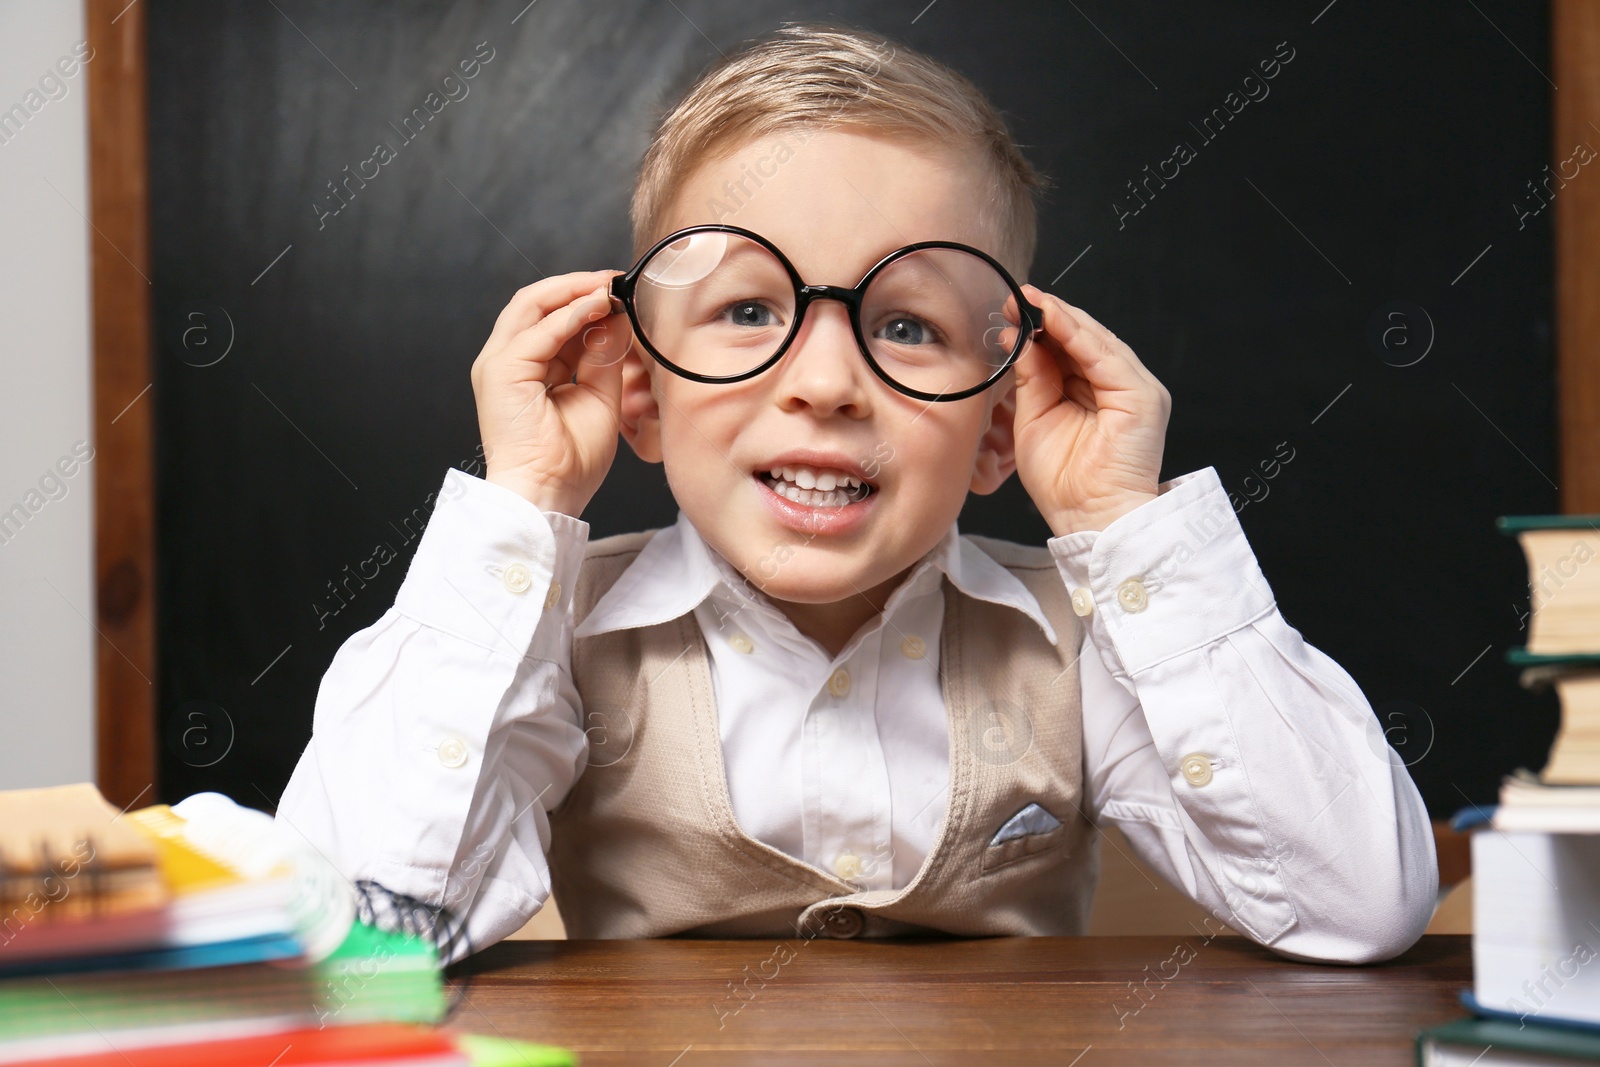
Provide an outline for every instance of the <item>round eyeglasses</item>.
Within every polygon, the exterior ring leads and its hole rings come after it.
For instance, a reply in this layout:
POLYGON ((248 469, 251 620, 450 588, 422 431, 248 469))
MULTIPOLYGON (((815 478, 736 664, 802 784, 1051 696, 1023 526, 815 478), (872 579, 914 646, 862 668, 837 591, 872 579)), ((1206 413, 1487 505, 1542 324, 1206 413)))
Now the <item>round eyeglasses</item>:
POLYGON ((748 379, 772 367, 792 344, 811 301, 831 298, 846 304, 857 343, 870 368, 887 384, 908 396, 929 401, 955 401, 978 393, 999 379, 1043 326, 1043 315, 996 259, 976 248, 955 242, 929 241, 910 244, 885 256, 853 287, 805 283, 778 247, 752 231, 724 224, 705 224, 679 230, 661 239, 626 273, 613 277, 609 291, 625 308, 639 341, 660 364, 685 378, 704 383, 729 383, 748 379), (1022 323, 1006 318, 1006 303, 1014 298, 1022 323))

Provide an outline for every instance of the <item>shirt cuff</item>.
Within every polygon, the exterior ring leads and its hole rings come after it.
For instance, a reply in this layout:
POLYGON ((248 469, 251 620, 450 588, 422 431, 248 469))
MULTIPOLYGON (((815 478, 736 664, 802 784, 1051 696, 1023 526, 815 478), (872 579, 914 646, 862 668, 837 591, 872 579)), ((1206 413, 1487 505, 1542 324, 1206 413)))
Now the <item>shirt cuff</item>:
POLYGON ((1102 531, 1080 531, 1051 538, 1047 543, 1072 596, 1074 610, 1083 615, 1089 634, 1113 673, 1136 674, 1169 658, 1210 643, 1275 610, 1275 601, 1213 466, 1162 483, 1158 496, 1114 520, 1102 531))
POLYGON ((482 647, 517 658, 554 659, 571 624, 571 597, 588 542, 589 524, 579 518, 543 510, 511 490, 454 468, 448 470, 431 516, 395 601, 398 610, 426 625, 482 647))

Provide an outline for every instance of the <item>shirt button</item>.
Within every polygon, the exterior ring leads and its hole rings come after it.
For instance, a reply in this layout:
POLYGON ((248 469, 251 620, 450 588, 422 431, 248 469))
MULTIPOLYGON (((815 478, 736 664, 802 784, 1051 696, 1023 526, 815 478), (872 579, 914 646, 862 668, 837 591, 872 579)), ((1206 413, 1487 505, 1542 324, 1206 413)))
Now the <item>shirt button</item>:
POLYGON ((544 602, 545 609, 551 608, 556 604, 560 597, 562 590, 561 584, 557 580, 552 580, 544 602))
POLYGON ((905 656, 914 659, 920 659, 925 655, 926 647, 923 638, 917 635, 912 635, 905 638, 901 647, 905 656))
POLYGON ((848 671, 841 667, 832 674, 828 682, 828 690, 836 697, 843 697, 848 693, 850 686, 850 677, 848 671))
POLYGON ((520 594, 526 592, 532 584, 532 577, 526 566, 520 563, 513 563, 504 568, 502 579, 504 585, 511 593, 520 594))
POLYGON ((847 881, 852 880, 860 876, 863 870, 861 857, 855 853, 843 852, 838 855, 834 862, 834 871, 837 876, 847 881))
POLYGON ((753 652, 754 648, 753 642, 745 635, 741 633, 735 633, 729 639, 730 646, 740 653, 747 654, 753 652))
POLYGON ((1148 601, 1147 591, 1139 578, 1125 580, 1119 587, 1117 593, 1118 601, 1127 612, 1134 613, 1142 612, 1147 607, 1148 601))
POLYGON ((1086 617, 1092 614, 1094 607, 1092 596, 1087 589, 1080 587, 1073 590, 1071 594, 1071 604, 1076 615, 1080 617, 1086 617))
POLYGON ((438 744, 436 751, 441 764, 448 768, 454 769, 462 767, 468 760, 467 745, 458 737, 448 737, 438 744))
POLYGON ((1192 786, 1199 787, 1206 785, 1212 780, 1213 774, 1211 759, 1207 754, 1196 752, 1183 756, 1180 762, 1180 767, 1182 775, 1192 786))

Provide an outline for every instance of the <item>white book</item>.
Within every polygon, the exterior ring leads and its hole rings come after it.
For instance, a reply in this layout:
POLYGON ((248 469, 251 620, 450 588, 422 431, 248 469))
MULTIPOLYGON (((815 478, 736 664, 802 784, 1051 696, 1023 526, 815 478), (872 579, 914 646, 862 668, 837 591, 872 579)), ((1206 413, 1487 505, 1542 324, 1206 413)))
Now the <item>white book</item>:
POLYGON ((1473 956, 1476 1000, 1485 1008, 1512 1013, 1528 1020, 1576 1020, 1600 1024, 1600 835, 1588 833, 1546 833, 1485 828, 1472 835, 1474 896, 1473 956))

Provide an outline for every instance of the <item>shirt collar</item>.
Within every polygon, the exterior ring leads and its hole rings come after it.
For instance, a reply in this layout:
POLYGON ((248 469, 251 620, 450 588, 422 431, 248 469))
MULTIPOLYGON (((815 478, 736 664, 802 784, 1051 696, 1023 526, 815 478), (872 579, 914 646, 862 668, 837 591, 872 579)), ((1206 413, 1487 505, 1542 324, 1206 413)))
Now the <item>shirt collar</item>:
MULTIPOLYGON (((725 558, 707 543, 680 508, 674 525, 657 530, 574 632, 574 638, 663 623, 692 611, 710 596, 776 611, 725 558)), ((939 542, 921 559, 885 606, 890 613, 904 596, 927 579, 928 572, 942 573, 957 589, 969 597, 1015 608, 1033 620, 1054 646, 1059 639, 1035 597, 1020 579, 960 534, 954 521, 939 542)))

